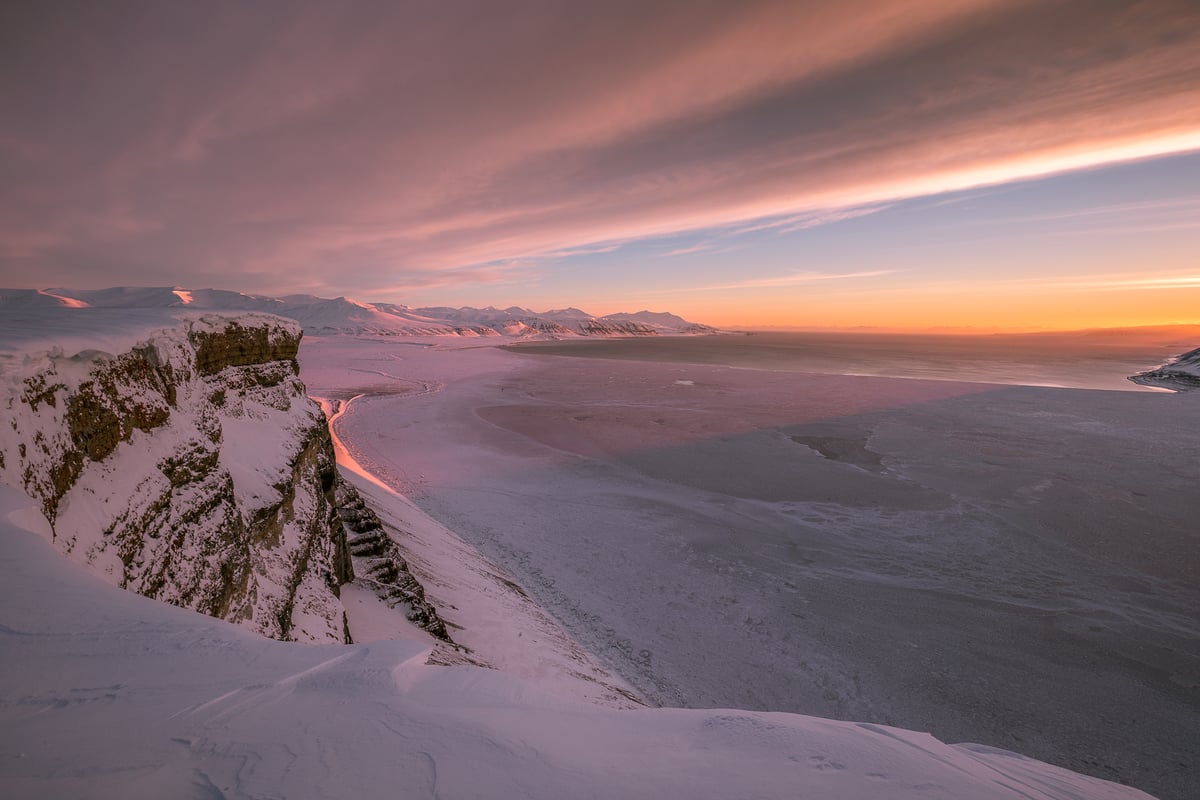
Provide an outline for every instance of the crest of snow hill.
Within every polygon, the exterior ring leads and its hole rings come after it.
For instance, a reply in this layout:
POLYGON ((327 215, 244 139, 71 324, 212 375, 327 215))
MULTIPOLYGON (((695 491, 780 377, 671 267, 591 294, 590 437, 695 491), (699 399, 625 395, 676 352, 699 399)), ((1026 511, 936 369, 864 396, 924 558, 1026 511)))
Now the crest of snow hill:
POLYGON ((98 290, 0 290, 0 308, 88 307, 93 308, 186 308, 194 310, 255 311, 279 315, 299 322, 304 332, 311 335, 358 334, 393 336, 496 336, 549 339, 574 337, 679 335, 715 333, 715 329, 663 312, 618 313, 596 318, 575 307, 538 313, 524 308, 415 308, 389 303, 363 303, 344 297, 329 299, 306 295, 293 295, 277 298, 213 289, 194 290, 166 287, 154 288, 122 287, 98 290))

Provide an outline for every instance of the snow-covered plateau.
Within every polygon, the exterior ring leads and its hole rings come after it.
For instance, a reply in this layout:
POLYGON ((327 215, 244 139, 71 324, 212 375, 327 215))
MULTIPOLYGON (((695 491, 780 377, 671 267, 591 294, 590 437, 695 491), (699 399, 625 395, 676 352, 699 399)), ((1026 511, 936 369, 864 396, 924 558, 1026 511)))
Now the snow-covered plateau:
MULTIPOLYGON (((424 475, 390 476, 330 435, 325 417, 341 415, 372 380, 386 393, 429 394, 440 387, 385 371, 319 363, 316 390, 302 384, 296 359, 302 324, 251 308, 204 309, 193 293, 172 289, 180 305, 98 307, 100 293, 34 293, 0 315, 0 566, 0 788, 5 797, 530 797, 1026 798, 1124 799, 1149 795, 999 749, 969 744, 944 744, 926 733, 784 713, 642 708, 636 691, 597 662, 502 569, 394 490, 424 475)), ((451 468, 438 456, 430 470, 451 468)))

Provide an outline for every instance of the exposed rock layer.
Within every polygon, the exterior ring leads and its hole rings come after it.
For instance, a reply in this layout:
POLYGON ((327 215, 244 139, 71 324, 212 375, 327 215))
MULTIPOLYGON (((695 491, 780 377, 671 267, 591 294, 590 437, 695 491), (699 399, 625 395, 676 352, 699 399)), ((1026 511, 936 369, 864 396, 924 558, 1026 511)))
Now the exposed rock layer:
POLYGON ((345 482, 339 482, 336 492, 339 515, 347 531, 346 541, 357 573, 357 583, 373 590, 380 599, 392 608, 402 607, 407 619, 443 641, 452 642, 444 623, 433 606, 427 601, 423 587, 410 572, 408 565, 395 544, 388 536, 379 517, 372 511, 354 488, 345 482))

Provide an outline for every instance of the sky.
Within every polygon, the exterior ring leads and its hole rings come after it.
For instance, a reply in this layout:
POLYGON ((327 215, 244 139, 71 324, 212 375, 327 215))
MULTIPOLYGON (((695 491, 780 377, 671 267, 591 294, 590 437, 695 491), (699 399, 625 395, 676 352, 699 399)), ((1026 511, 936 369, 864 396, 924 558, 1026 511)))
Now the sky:
POLYGON ((390 2, 15 2, 0 6, 0 285, 13 288, 172 285, 274 294, 309 293, 415 305, 577 306, 596 314, 650 308, 721 326, 1042 329, 1200 322, 1200 3, 1190 0, 840 0, 836 2, 390 2))

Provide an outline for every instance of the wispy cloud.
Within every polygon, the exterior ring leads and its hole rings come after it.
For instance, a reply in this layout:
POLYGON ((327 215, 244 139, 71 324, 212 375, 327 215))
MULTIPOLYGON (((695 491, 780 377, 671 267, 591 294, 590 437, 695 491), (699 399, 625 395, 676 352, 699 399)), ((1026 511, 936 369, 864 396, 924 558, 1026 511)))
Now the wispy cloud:
POLYGON ((688 292, 721 291, 762 288, 777 288, 799 286, 812 283, 831 281, 851 280, 878 277, 895 273, 898 270, 872 270, 842 273, 793 272, 785 275, 725 283, 686 287, 671 292, 683 291, 688 292))
POLYGON ((1041 285, 1051 288, 1112 290, 1200 289, 1200 274, 1167 275, 1148 277, 1106 277, 1092 276, 1073 279, 1059 279, 1044 281, 1041 285))
POLYGON ((1200 195, 1149 200, 1137 202, 1095 205, 1087 207, 1028 214, 1003 216, 973 223, 977 225, 1039 225, 1052 226, 1063 232, 1110 230, 1115 225, 1127 230, 1154 230, 1164 226, 1172 228, 1200 227, 1200 195))
POLYGON ((772 230, 787 233, 810 229, 875 214, 892 207, 894 204, 887 203, 866 206, 828 209, 819 209, 799 214, 794 214, 778 219, 769 219, 735 227, 734 231, 739 234, 772 230))
POLYGON ((789 214, 782 217, 768 217, 751 221, 723 225, 710 229, 712 238, 687 246, 678 247, 661 254, 665 258, 701 252, 724 252, 734 248, 738 237, 769 232, 780 233, 792 233, 874 214, 889 208, 892 204, 836 209, 819 209, 799 214, 789 214))
POLYGON ((1151 276, 1145 273, 1107 273, 1079 275, 1053 275, 1013 278, 981 278, 974 276, 925 281, 920 281, 917 285, 895 288, 894 291, 924 294, 956 294, 964 291, 979 292, 998 292, 1007 296, 1014 293, 1112 291, 1200 290, 1200 274, 1193 272, 1163 273, 1151 276))
POLYGON ((605 254, 617 251, 628 242, 622 241, 613 242, 603 242, 584 244, 577 246, 552 250, 539 255, 543 258, 567 258, 581 256, 605 254))
POLYGON ((660 254, 664 257, 672 257, 710 251, 716 247, 715 242, 701 242, 693 245, 676 248, 660 254))

